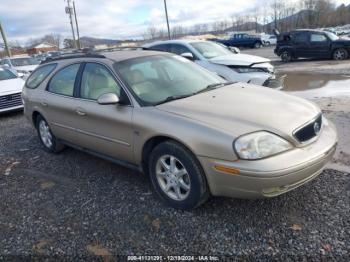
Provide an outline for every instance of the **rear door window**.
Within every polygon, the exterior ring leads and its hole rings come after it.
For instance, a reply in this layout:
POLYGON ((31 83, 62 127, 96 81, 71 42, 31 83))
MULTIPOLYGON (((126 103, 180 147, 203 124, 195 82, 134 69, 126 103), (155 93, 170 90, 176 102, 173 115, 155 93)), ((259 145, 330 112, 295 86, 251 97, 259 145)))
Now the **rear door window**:
POLYGON ((183 45, 177 44, 172 44, 171 47, 171 53, 176 53, 174 54, 180 55, 184 53, 193 53, 190 50, 190 49, 183 45))
POLYGON ((161 45, 157 45, 150 47, 149 48, 149 49, 157 51, 170 52, 170 45, 168 44, 159 44, 161 45))
POLYGON ((303 44, 308 42, 309 40, 309 34, 307 33, 298 33, 294 35, 294 43, 299 44, 303 44))
POLYGON ((77 74, 80 67, 80 64, 74 64, 66 67, 57 72, 51 79, 48 87, 48 91, 57 94, 68 96, 73 96, 74 92, 74 87, 77 74))

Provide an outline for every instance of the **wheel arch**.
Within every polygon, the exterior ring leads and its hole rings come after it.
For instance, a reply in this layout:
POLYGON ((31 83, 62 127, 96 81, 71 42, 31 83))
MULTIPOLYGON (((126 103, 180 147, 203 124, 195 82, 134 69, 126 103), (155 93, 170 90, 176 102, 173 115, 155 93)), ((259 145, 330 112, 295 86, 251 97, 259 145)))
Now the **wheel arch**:
POLYGON ((35 128, 36 128, 37 119, 40 114, 42 117, 42 115, 39 111, 35 110, 34 110, 32 114, 32 122, 35 128))
POLYGON ((155 135, 155 136, 148 138, 144 144, 143 143, 141 154, 141 163, 142 169, 144 173, 148 174, 148 161, 147 161, 150 154, 156 146, 162 143, 167 141, 171 141, 179 144, 186 148, 197 160, 200 163, 193 151, 187 144, 180 140, 176 138, 166 135, 155 135))

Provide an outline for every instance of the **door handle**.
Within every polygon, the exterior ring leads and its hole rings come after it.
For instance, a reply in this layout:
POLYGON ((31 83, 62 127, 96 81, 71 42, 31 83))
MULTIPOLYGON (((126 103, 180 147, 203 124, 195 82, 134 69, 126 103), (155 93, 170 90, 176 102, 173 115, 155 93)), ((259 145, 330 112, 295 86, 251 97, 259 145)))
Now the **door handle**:
POLYGON ((86 114, 86 113, 83 109, 79 108, 77 110, 76 108, 76 113, 81 116, 85 116, 86 114))

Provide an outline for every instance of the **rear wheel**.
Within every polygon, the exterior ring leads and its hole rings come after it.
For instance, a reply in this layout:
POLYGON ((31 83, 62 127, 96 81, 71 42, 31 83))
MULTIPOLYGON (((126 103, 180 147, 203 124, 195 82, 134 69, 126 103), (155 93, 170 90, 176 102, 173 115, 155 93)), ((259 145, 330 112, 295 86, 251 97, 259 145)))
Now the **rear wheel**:
POLYGON ((260 42, 256 42, 254 45, 254 48, 261 48, 261 46, 262 46, 260 42))
POLYGON ((336 49, 333 53, 333 59, 336 60, 344 60, 348 58, 348 51, 342 48, 338 48, 340 49, 336 49))
POLYGON ((291 62, 293 58, 292 53, 290 51, 286 50, 284 52, 283 50, 280 56, 282 61, 285 62, 291 62))
POLYGON ((57 141, 57 138, 53 135, 47 122, 41 115, 39 115, 36 120, 36 126, 39 138, 45 150, 51 153, 57 153, 63 150, 64 149, 64 145, 57 141))
POLYGON ((206 201, 209 196, 209 192, 204 173, 200 164, 190 151, 180 144, 171 141, 167 141, 156 146, 152 152, 149 159, 149 173, 153 186, 160 197, 170 206, 177 209, 188 210, 194 209, 206 201))

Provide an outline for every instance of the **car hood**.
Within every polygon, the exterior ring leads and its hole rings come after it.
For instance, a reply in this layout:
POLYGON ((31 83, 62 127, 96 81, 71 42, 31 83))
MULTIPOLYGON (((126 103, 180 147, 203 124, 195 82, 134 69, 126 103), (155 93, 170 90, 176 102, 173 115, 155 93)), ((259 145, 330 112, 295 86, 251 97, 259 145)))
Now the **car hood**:
POLYGON ((20 70, 30 72, 34 71, 38 66, 39 65, 28 65, 26 66, 19 66, 13 67, 17 70, 20 70))
POLYGON ((270 60, 262 57, 244 54, 231 54, 233 55, 228 55, 220 56, 213 58, 209 59, 209 61, 216 64, 227 65, 232 65, 249 66, 256 63, 270 63, 270 60))
POLYGON ((161 110, 204 123, 207 125, 227 132, 235 137, 248 133, 263 130, 269 131, 277 134, 295 142, 292 133, 298 128, 314 118, 320 113, 320 109, 312 103, 300 98, 267 88, 242 83, 238 83, 204 93, 159 105, 157 108, 161 110))
POLYGON ((23 79, 19 78, 15 78, 15 79, 4 80, 0 81, 0 96, 16 93, 22 92, 22 90, 24 83, 25 83, 23 79))

